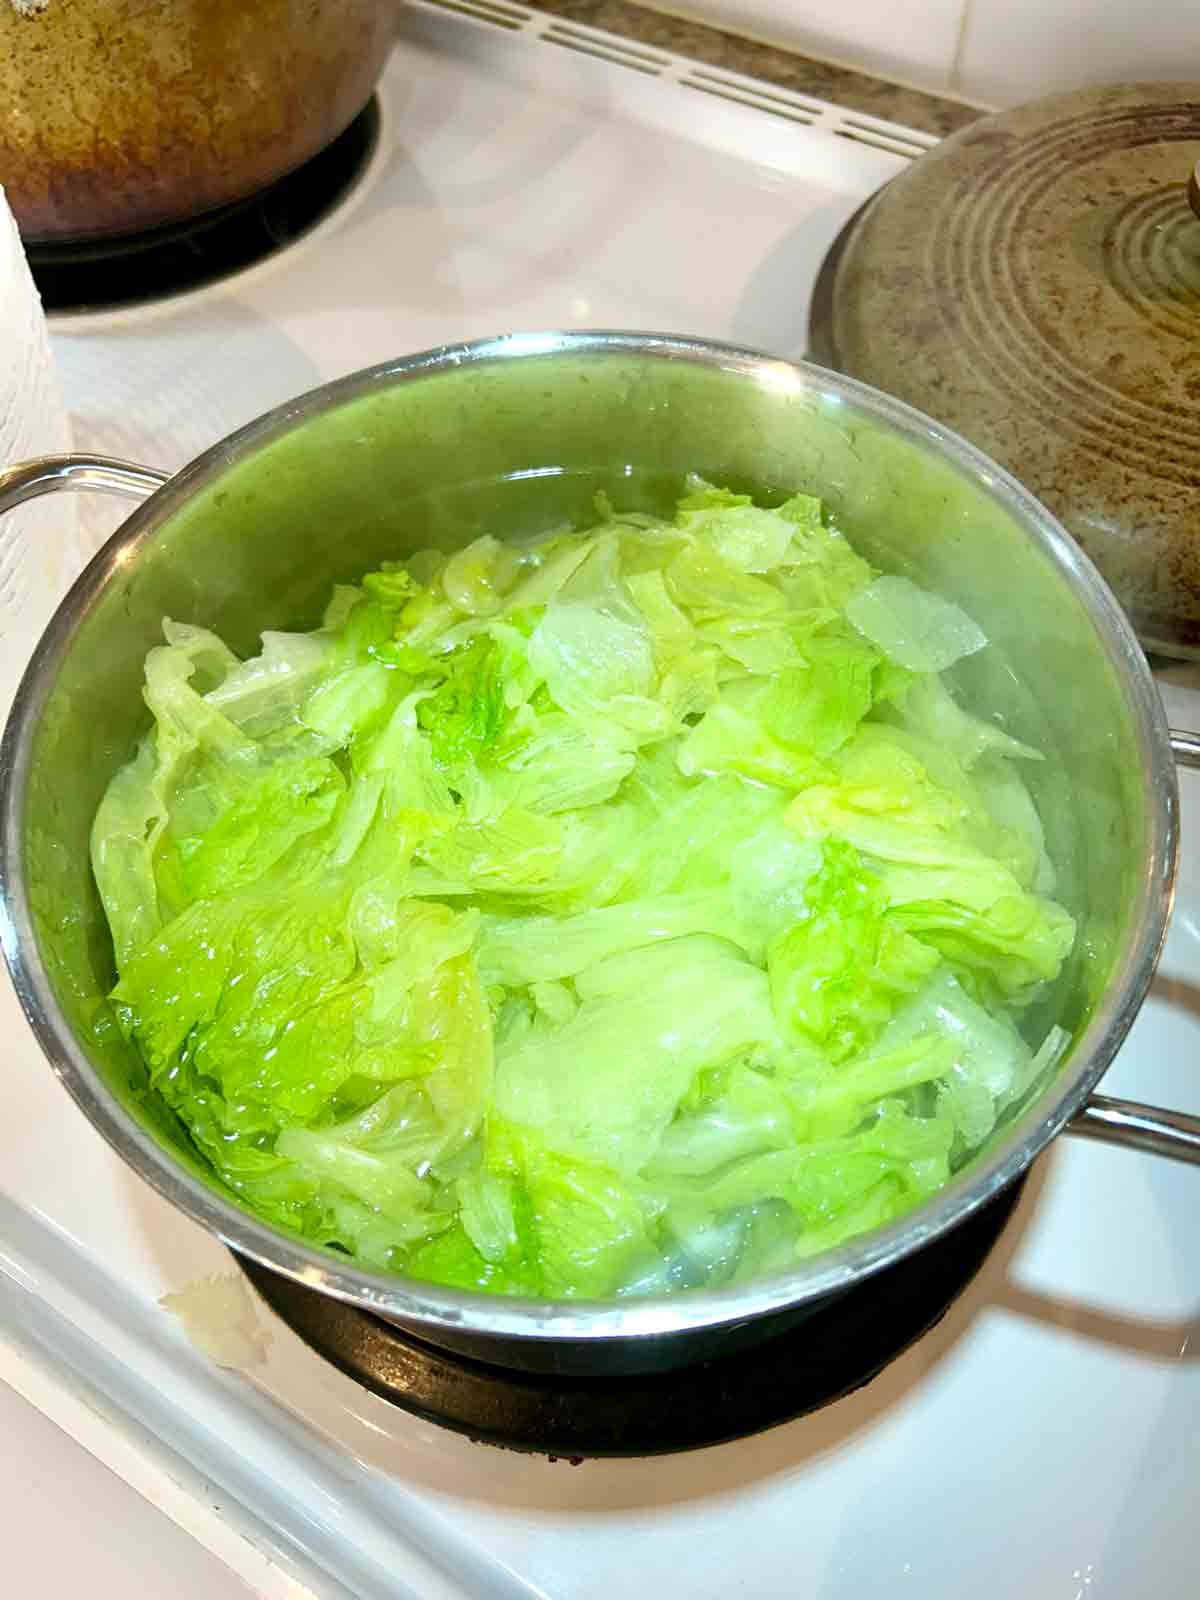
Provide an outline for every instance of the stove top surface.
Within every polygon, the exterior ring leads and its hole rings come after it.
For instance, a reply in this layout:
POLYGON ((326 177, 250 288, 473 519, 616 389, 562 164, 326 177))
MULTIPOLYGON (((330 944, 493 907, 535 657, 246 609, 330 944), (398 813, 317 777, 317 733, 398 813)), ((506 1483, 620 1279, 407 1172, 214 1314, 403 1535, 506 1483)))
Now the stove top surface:
MULTIPOLYGON (((269 1595, 601 1600, 636 1580, 653 1592, 856 1597, 911 1586, 926 1600, 960 1600, 964 1584, 1046 1600, 1192 1596, 1200 1591, 1191 1462, 1200 1410, 1200 1222, 1193 1171, 1112 1149, 1060 1139, 1034 1169, 998 1244, 943 1318, 864 1387, 805 1416, 731 1443, 656 1459, 590 1459, 571 1472, 538 1456, 493 1451, 382 1398, 317 1355, 263 1300, 245 1291, 245 1346, 216 1368, 159 1299, 213 1278, 242 1285, 223 1246, 177 1215, 126 1170, 73 1107, 48 1069, 5 987, 6 1115, 0 1122, 0 1373, 269 1595)), ((858 206, 930 140, 637 48, 499 0, 455 0, 452 9, 409 0, 396 53, 381 86, 379 139, 362 176, 338 206, 287 249, 217 283, 130 310, 54 316, 51 327, 80 446, 173 469, 262 411, 328 379, 408 351, 505 330, 606 325, 709 335, 797 357, 805 352, 811 288, 830 244, 858 206)), ((1151 997, 1105 1082, 1106 1091, 1195 1111, 1200 1030, 1200 779, 1182 778, 1184 857, 1168 946, 1151 997)), ((1200 678, 1180 668, 1163 680, 1174 721, 1200 727, 1200 678)), ((94 542, 123 514, 101 503, 86 513, 94 542)))

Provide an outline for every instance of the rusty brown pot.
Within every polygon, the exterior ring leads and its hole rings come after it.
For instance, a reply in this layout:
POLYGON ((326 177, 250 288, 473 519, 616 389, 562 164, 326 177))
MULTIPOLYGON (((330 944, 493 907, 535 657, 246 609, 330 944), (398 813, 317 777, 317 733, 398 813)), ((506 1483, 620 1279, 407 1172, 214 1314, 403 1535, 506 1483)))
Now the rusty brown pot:
POLYGON ((241 199, 302 164, 338 135, 367 103, 395 36, 395 0, 0 0, 0 181, 27 244, 125 234, 182 220, 241 199))

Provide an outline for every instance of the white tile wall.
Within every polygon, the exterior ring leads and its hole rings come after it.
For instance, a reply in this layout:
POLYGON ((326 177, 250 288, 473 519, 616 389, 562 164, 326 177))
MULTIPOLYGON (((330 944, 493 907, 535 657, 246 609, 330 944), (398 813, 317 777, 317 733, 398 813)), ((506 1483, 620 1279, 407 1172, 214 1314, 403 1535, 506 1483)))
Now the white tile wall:
POLYGON ((948 90, 959 44, 965 0, 649 0, 651 6, 805 53, 936 90, 948 90))
POLYGON ((653 6, 778 44, 988 106, 1010 105, 1051 93, 1107 82, 1160 78, 1200 80, 1200 0, 648 0, 653 6))
POLYGON ((1109 82, 1185 78, 1200 80, 1200 0, 966 0, 967 12, 961 54, 952 88, 965 98, 987 104, 1006 105, 1056 92, 1109 82))

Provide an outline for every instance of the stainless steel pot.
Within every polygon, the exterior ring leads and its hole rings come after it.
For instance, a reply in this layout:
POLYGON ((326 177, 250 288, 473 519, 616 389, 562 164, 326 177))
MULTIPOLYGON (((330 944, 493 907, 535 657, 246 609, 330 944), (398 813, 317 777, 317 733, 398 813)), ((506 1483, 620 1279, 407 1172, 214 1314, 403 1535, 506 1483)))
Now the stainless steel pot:
POLYGON ((903 405, 833 373, 708 343, 647 334, 520 335, 417 355, 341 380, 280 408, 221 442, 174 477, 88 457, 53 458, 0 472, 0 510, 61 487, 101 489, 145 500, 83 572, 40 641, 14 702, 0 749, 0 884, 5 955, 24 1009, 55 1072, 122 1158, 182 1211, 243 1254, 296 1281, 371 1310, 434 1343, 501 1364, 548 1371, 627 1372, 669 1368, 757 1338, 938 1238, 1015 1180, 1061 1129, 1200 1163, 1200 1120, 1093 1095, 1147 993, 1169 917, 1177 849, 1175 760, 1200 765, 1200 740, 1169 734, 1154 683, 1127 621, 1094 568, 1041 504, 967 443, 903 405), (142 663, 166 616, 213 625, 238 649, 251 651, 263 627, 314 625, 331 584, 428 543, 461 544, 485 529, 503 537, 587 519, 598 488, 625 507, 663 508, 688 470, 762 490, 813 488, 877 565, 905 572, 965 605, 984 627, 992 646, 956 668, 960 694, 1049 755, 1031 774, 1063 898, 1080 922, 1075 956, 1032 1026, 1061 1022, 1075 1042, 1053 1083, 939 1194, 903 1219, 785 1272, 743 1286, 664 1299, 552 1303, 490 1297, 365 1271, 255 1220, 217 1186, 169 1115, 143 1093, 143 1069, 104 1017, 113 971, 109 938, 90 875, 87 836, 98 797, 143 730, 142 663))

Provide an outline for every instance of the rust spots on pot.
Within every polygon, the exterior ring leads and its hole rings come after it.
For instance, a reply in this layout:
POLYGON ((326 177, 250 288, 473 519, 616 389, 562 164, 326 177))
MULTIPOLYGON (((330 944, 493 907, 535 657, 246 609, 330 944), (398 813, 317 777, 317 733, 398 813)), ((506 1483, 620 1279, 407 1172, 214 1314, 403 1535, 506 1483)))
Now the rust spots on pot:
POLYGON ((181 219, 243 198, 306 161, 340 133, 367 101, 391 48, 397 8, 384 0, 113 0, 54 0, 39 10, 0 3, 0 180, 27 243, 130 233, 181 219))

